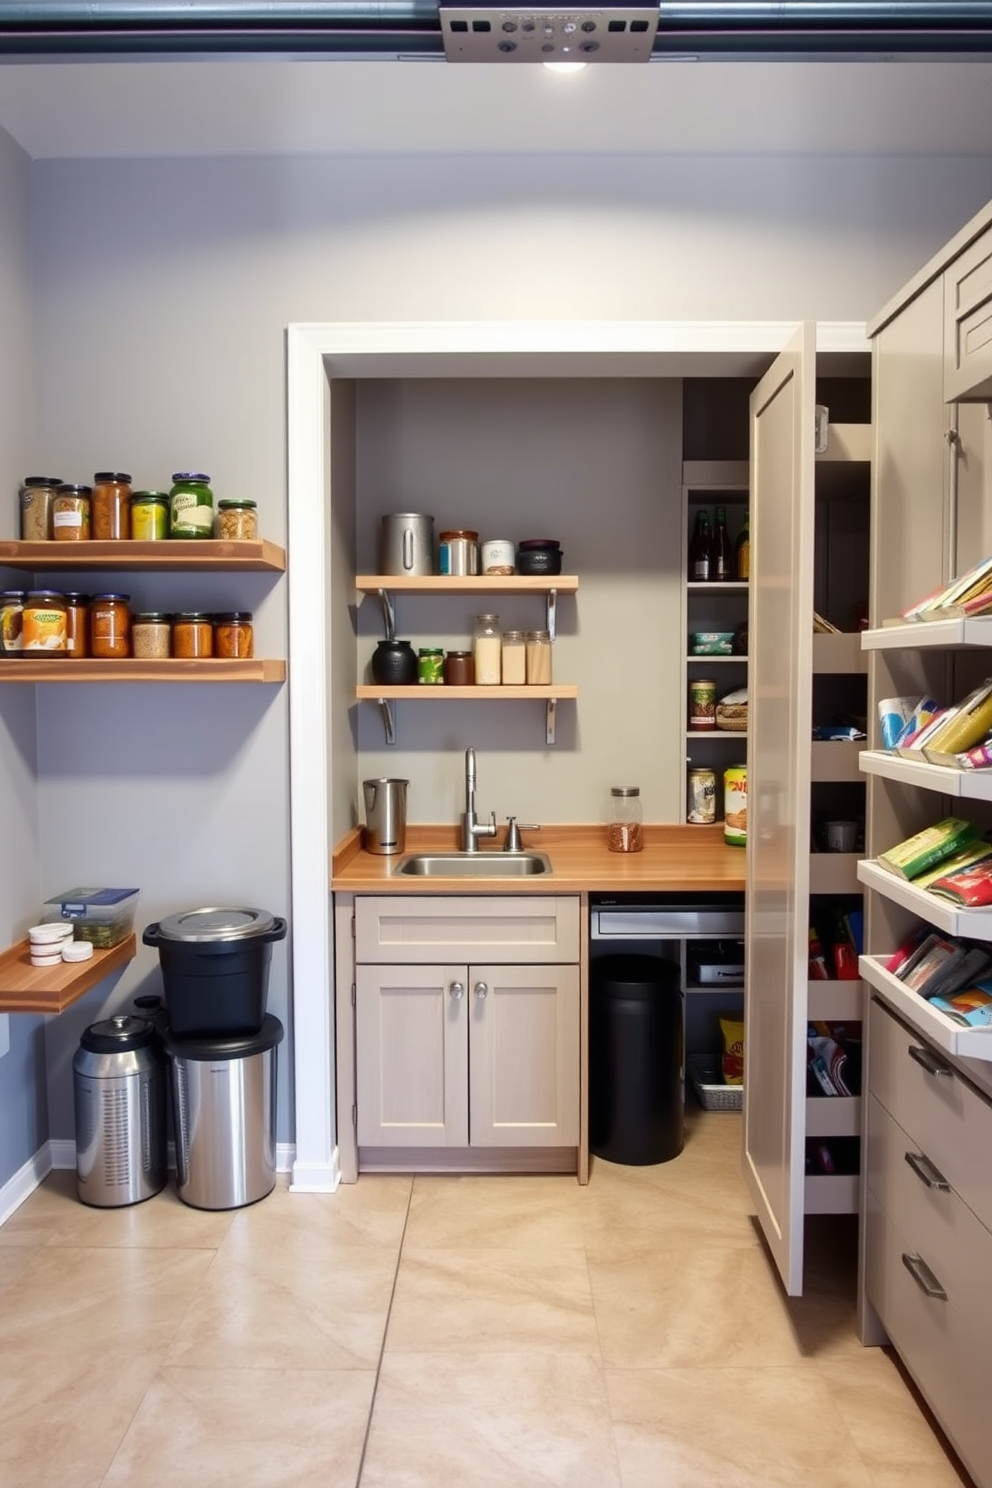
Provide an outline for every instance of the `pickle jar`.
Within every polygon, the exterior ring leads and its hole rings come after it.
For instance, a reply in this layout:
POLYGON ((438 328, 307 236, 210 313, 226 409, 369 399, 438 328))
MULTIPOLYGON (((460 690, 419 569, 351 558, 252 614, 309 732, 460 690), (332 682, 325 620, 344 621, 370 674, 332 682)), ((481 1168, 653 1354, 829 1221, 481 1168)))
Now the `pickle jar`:
POLYGON ((254 653, 252 616, 251 612, 228 612, 214 615, 214 655, 224 658, 241 659, 251 659, 254 653))
POLYGON ((0 655, 9 656, 21 656, 23 645, 23 615, 25 595, 24 591, 0 591, 0 655))
POLYGON ((171 616, 161 612, 141 612, 132 615, 131 630, 132 655, 136 658, 145 659, 165 659, 171 656, 171 616))
POLYGON ((174 617, 172 627, 172 657, 184 659, 210 658, 213 654, 213 625, 209 614, 202 612, 179 612, 174 617))
POLYGON ((90 596, 70 591, 64 595, 67 615, 66 654, 74 659, 82 659, 89 656, 89 614, 90 596))
POLYGON ((91 501, 91 532, 93 540, 128 540, 131 535, 131 475, 123 472, 101 471, 95 473, 91 501))
POLYGON ((638 786, 611 787, 608 809, 608 847, 612 852, 635 852, 643 849, 643 811, 638 786))
POLYGON ((170 493, 170 537, 185 539, 210 539, 213 535, 214 515, 213 494, 209 484, 210 476, 199 472, 178 472, 173 475, 173 483, 170 493))
POLYGON ((215 526, 215 536, 220 539, 231 541, 255 540, 258 534, 257 513, 257 503, 253 500, 246 497, 236 499, 223 499, 219 501, 215 526))
POLYGON ((136 541, 154 541, 166 539, 169 534, 170 497, 168 493, 148 490, 133 492, 130 501, 131 538, 136 541))
POLYGON ((92 657, 103 659, 121 659, 129 657, 131 653, 130 629, 131 625, 129 595, 116 593, 94 595, 90 602, 90 650, 92 657))
POLYGON ((62 593, 53 591, 28 591, 25 596, 22 622, 23 652, 65 655, 66 646, 67 614, 65 599, 62 593))
POLYGON ((60 483, 52 500, 52 536, 56 541, 74 541, 89 540, 91 533, 91 486, 68 483, 60 483))
POLYGON ((20 536, 22 541, 43 541, 52 538, 52 504, 59 487, 62 483, 61 478, 40 476, 28 476, 23 481, 20 490, 20 536))
POLYGON ((419 684, 436 685, 444 685, 444 648, 428 647, 418 649, 418 680, 419 684))

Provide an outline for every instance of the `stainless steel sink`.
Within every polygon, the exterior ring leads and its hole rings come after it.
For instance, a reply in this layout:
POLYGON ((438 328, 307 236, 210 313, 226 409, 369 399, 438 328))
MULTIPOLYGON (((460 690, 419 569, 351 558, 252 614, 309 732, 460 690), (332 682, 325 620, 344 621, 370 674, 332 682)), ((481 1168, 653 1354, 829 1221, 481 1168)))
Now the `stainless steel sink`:
POLYGON ((553 873, 548 856, 541 853, 526 851, 518 853, 492 852, 467 853, 456 851, 443 852, 427 852, 407 855, 399 860, 395 872, 406 876, 512 878, 553 873))

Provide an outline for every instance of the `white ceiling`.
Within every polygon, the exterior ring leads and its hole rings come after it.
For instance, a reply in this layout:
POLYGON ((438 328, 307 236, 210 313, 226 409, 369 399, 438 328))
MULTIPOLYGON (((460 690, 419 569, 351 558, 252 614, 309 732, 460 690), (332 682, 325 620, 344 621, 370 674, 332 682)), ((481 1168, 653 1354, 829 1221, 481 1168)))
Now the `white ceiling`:
POLYGON ((537 66, 454 65, 432 60, 186 60, 0 63, 0 123, 33 158, 179 155, 357 155, 532 152, 625 153, 989 154, 992 150, 992 61, 794 62, 661 62, 644 65, 590 67, 578 75, 556 76, 537 66))

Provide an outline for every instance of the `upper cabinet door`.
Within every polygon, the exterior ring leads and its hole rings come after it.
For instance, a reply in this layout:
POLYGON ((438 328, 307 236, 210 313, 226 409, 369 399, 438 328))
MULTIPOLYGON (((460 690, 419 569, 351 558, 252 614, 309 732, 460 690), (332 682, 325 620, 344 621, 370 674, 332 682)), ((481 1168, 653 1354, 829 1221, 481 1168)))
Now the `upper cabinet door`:
POLYGON ((748 790, 750 825, 747 844, 744 1171, 756 1210, 788 1294, 801 1294, 803 1265, 806 1009, 810 827, 810 754, 814 530, 815 325, 804 324, 753 392, 751 399, 751 536, 748 790))

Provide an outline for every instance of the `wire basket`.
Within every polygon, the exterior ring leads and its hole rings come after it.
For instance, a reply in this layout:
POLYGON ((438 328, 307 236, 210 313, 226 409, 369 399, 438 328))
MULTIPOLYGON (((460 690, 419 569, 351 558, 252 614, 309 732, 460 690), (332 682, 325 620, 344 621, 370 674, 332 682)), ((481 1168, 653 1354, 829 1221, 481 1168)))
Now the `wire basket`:
POLYGON ((707 1110, 742 1111, 743 1102, 743 1085, 727 1085, 720 1080, 718 1059, 700 1056, 687 1056, 688 1071, 694 1088, 703 1108, 707 1110))

